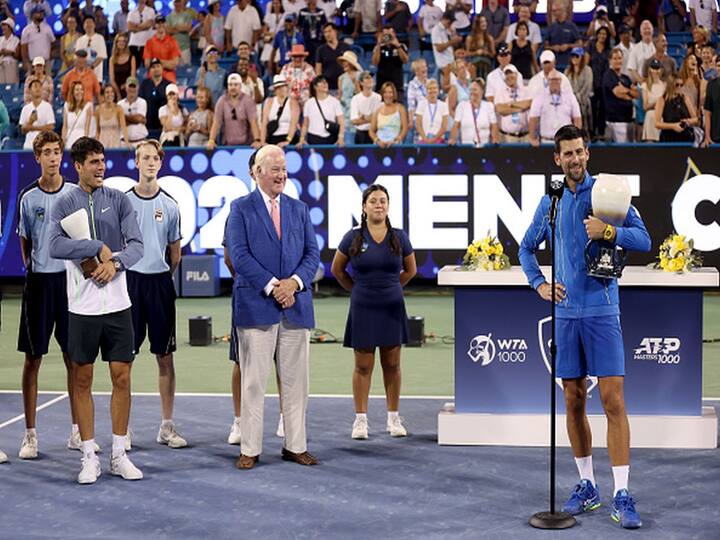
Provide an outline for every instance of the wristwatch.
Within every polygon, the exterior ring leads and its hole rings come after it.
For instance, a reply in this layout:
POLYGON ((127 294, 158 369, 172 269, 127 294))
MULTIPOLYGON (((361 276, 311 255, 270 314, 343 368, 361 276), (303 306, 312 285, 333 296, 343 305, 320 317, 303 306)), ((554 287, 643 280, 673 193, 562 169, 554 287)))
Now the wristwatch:
POLYGON ((124 270, 124 266, 122 262, 117 258, 114 257, 109 260, 113 263, 116 272, 119 272, 124 270))
POLYGON ((611 224, 607 224, 603 232, 603 239, 607 241, 609 241, 613 238, 614 234, 614 228, 611 224))

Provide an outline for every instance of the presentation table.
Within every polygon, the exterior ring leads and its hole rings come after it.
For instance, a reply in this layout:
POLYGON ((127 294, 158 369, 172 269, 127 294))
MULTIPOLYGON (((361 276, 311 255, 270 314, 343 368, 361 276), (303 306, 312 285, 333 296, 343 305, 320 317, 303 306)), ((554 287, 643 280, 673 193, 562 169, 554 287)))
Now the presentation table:
MULTIPOLYGON (((445 404, 438 417, 438 444, 542 446, 549 444, 550 305, 531 289, 520 267, 494 272, 466 271, 456 266, 445 266, 438 272, 438 285, 454 287, 455 349, 455 402, 445 404)), ((642 267, 626 267, 620 281, 620 306, 625 354, 625 400, 631 426, 632 447, 717 448, 717 420, 714 409, 702 406, 702 359, 703 289, 718 286, 718 271, 714 268, 703 268, 684 274, 674 274, 642 267)), ((604 445, 606 426, 596 378, 589 376, 587 408, 596 446, 604 445)), ((568 445, 564 414, 558 414, 558 445, 568 445)), ((558 413, 565 413, 561 382, 557 379, 558 413)), ((542 270, 549 282, 550 268, 543 266, 542 270)))

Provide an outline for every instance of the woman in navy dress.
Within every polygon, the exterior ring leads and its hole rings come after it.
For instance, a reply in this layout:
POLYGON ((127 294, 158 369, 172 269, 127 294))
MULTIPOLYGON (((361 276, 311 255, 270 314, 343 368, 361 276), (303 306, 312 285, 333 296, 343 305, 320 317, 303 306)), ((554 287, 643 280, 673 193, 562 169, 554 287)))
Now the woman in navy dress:
POLYGON ((407 342, 408 328, 402 287, 416 274, 416 261, 410 241, 404 231, 392 228, 388 217, 389 199, 387 190, 381 185, 373 184, 362 193, 362 215, 360 227, 347 232, 339 245, 332 263, 332 272, 342 286, 352 294, 343 345, 354 349, 355 365, 353 376, 353 392, 356 414, 352 432, 352 439, 366 439, 368 435, 367 408, 376 348, 379 348, 388 410, 387 431, 394 437, 406 436, 407 432, 398 413, 401 382, 400 359, 401 345, 407 342), (353 276, 347 273, 348 262, 352 265, 353 276))

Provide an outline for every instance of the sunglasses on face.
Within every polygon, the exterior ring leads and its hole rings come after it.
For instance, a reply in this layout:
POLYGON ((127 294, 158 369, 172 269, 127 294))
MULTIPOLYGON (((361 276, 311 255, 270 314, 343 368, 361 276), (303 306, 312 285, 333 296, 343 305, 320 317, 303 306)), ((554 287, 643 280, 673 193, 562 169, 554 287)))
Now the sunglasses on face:
POLYGON ((237 113, 235 108, 233 108, 231 112, 231 116, 232 120, 237 120, 237 113))

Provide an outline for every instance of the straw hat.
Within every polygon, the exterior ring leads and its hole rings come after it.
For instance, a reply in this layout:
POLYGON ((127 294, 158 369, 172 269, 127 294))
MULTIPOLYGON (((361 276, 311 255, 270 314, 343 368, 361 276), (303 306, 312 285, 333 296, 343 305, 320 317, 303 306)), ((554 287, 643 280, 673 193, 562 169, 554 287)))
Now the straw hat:
POLYGON ((358 71, 362 71, 362 68, 357 60, 357 56, 354 52, 347 50, 336 60, 341 63, 346 62, 352 66, 358 71))

